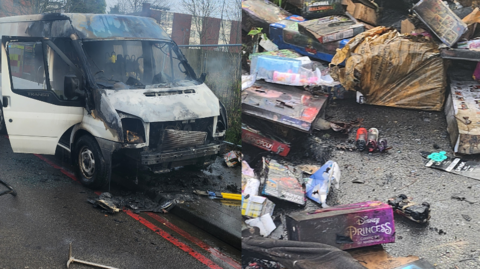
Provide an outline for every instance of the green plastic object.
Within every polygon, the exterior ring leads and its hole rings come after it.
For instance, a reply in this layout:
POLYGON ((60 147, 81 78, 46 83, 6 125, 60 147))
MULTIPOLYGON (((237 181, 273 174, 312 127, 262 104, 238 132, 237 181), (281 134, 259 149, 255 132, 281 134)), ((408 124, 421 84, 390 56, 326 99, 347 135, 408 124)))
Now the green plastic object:
POLYGON ((427 158, 437 162, 440 162, 446 159, 447 159, 446 153, 445 151, 441 151, 437 153, 431 153, 431 154, 427 156, 427 158))

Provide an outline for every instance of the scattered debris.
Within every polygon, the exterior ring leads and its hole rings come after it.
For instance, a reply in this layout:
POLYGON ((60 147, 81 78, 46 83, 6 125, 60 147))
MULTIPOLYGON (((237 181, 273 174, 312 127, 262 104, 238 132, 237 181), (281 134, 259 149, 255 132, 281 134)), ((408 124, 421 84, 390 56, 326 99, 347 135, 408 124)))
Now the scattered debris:
POLYGON ((224 157, 225 163, 226 163, 228 167, 234 167, 240 163, 242 159, 241 152, 239 151, 234 151, 234 150, 225 154, 224 157))
MULTIPOLYGON (((460 158, 451 158, 447 156, 445 160, 438 162, 439 161, 429 160, 425 166, 456 174, 471 178, 480 180, 480 159, 474 157, 470 158, 466 157, 460 158)), ((431 154, 428 152, 421 152, 422 156, 425 158, 431 154)))
POLYGON ((431 264, 427 261, 423 259, 419 259, 419 260, 394 268, 395 269, 434 269, 437 267, 431 264))
POLYGON ((463 214, 462 213, 462 217, 467 221, 471 221, 472 219, 469 215, 463 214))
POLYGON ((467 197, 461 194, 454 194, 450 197, 453 199, 455 199, 459 201, 464 201, 470 203, 468 204, 473 204, 477 203, 477 201, 470 197, 467 197))
POLYGON ((89 262, 77 259, 75 259, 72 255, 72 243, 70 243, 69 250, 69 258, 67 262, 67 268, 69 268, 70 264, 75 263, 79 263, 91 266, 101 268, 112 269, 116 269, 118 268, 103 265, 96 263, 89 262))
POLYGON ((272 215, 275 207, 275 204, 269 200, 265 197, 259 196, 250 196, 248 195, 243 197, 241 211, 242 209, 242 216, 251 217, 251 218, 255 218, 268 214, 272 215))
POLYGON ((287 268, 310 269, 366 269, 347 252, 326 244, 311 242, 306 242, 279 240, 258 237, 251 237, 243 238, 242 243, 242 256, 269 260, 278 262, 287 268))
POLYGON ((95 204, 101 207, 107 211, 107 212, 113 214, 113 213, 117 213, 121 210, 120 209, 116 207, 111 198, 112 198, 111 194, 107 192, 105 192, 101 194, 98 199, 95 200, 95 204))
POLYGON ((301 205, 304 205, 306 201, 305 198, 305 193, 302 186, 297 179, 287 167, 278 163, 277 161, 270 159, 263 158, 263 168, 265 176, 265 183, 263 187, 262 194, 301 205))
POLYGON ((260 234, 265 237, 269 235, 274 231, 276 227, 272 219, 270 214, 267 213, 257 218, 246 220, 245 223, 250 226, 254 227, 258 227, 260 230, 260 234))
POLYGON ((366 149, 367 143, 367 133, 368 135, 367 129, 362 127, 363 128, 359 128, 356 133, 356 146, 359 151, 363 151, 366 149))
POLYGON ((401 194, 396 197, 390 198, 387 203, 392 207, 395 213, 402 215, 411 220, 418 223, 426 223, 430 218, 430 203, 424 202, 420 205, 413 202, 404 194, 401 194))
POLYGON ((17 194, 17 193, 10 185, 5 182, 1 180, 0 179, 0 184, 4 185, 8 190, 0 192, 0 196, 10 194, 15 197, 17 194))
POLYGON ((355 179, 351 182, 353 183, 364 184, 365 182, 365 180, 361 179, 355 179))
POLYGON ((340 178, 341 176, 340 169, 337 163, 333 161, 328 161, 309 178, 305 180, 306 190, 307 197, 316 202, 322 205, 323 208, 328 207, 326 203, 327 195, 329 194, 332 183, 336 189, 339 189, 340 178))
POLYGON ((164 197, 160 194, 153 201, 146 197, 142 194, 136 194, 124 196, 112 196, 109 192, 104 192, 98 197, 94 199, 88 199, 87 201, 95 207, 100 207, 108 213, 113 214, 119 212, 122 208, 126 207, 132 209, 136 213, 145 212, 166 213, 172 209, 176 203, 173 199, 169 199, 164 197))
MULTIPOLYGON (((364 266, 368 269, 372 269, 397 268, 403 266, 412 262, 419 260, 419 257, 415 256, 399 257, 393 257, 389 255, 381 245, 371 247, 348 250, 348 254, 349 253, 364 266)), ((410 268, 413 269, 420 269, 418 268, 410 268)))
POLYGON ((320 169, 320 166, 312 165, 298 165, 297 168, 301 170, 303 173, 311 175, 315 173, 316 171, 320 169))
POLYGON ((287 228, 289 240, 312 242, 320 242, 343 249, 348 249, 381 244, 395 242, 395 229, 392 208, 387 204, 376 201, 369 201, 367 202, 337 206, 324 209, 319 209, 311 211, 295 212, 287 215, 287 228))

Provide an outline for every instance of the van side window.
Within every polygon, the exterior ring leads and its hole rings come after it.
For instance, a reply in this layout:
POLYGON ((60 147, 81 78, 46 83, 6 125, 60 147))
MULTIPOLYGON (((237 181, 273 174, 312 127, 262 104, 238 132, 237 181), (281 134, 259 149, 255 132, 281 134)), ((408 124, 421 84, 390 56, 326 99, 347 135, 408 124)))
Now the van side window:
MULTIPOLYGON (((47 61, 48 71, 50 83, 50 88, 60 100, 75 100, 79 98, 76 96, 72 99, 67 98, 64 93, 64 84, 65 76, 70 75, 76 75, 74 69, 63 59, 60 56, 55 50, 48 45, 46 45, 47 53, 47 61)), ((74 51, 70 40, 65 38, 59 38, 54 41, 54 43, 77 68, 79 67, 78 60, 74 51)))
POLYGON ((9 60, 9 65, 12 78, 12 83, 13 89, 30 89, 28 90, 37 89, 41 89, 46 90, 47 88, 45 80, 45 75, 43 51, 42 42, 9 42, 7 47, 9 60))

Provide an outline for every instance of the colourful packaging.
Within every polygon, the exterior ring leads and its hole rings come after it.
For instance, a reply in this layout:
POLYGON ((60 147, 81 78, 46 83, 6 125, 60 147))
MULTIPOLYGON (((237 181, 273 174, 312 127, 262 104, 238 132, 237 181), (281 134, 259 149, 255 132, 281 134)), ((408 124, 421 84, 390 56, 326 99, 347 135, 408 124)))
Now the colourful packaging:
POLYGON ((287 215, 286 221, 289 240, 312 242, 318 242, 337 247, 343 250, 387 243, 391 243, 395 242, 395 231, 393 211, 389 205, 378 201, 368 201, 359 203, 326 208, 312 211, 307 211, 297 212, 287 215))

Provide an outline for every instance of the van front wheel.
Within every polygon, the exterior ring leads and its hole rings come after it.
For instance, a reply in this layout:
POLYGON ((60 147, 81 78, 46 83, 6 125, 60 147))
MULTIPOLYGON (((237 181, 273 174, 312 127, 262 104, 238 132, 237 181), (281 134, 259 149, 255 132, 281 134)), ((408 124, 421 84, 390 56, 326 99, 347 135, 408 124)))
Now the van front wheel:
POLYGON ((98 144, 92 136, 84 135, 78 139, 75 147, 76 165, 76 173, 78 178, 84 186, 94 189, 100 189, 106 186, 110 177, 110 169, 105 160, 98 144))

